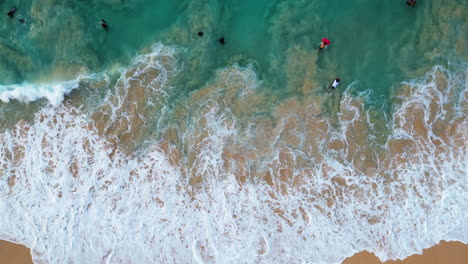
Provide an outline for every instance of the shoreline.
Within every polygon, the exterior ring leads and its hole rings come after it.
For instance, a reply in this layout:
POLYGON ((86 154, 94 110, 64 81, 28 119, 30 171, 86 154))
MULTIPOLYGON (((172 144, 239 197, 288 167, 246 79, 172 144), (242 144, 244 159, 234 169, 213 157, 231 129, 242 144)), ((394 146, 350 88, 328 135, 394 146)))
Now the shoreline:
POLYGON ((0 240, 0 263, 19 264, 29 264, 33 263, 32 258, 30 251, 31 250, 23 245, 7 241, 1 240, 0 240))
MULTIPOLYGON (((441 264, 445 263, 458 264, 463 264, 468 258, 468 244, 452 241, 448 242, 443 240, 438 244, 428 249, 424 249, 422 254, 414 254, 402 260, 390 260, 382 263, 374 254, 367 251, 360 252, 344 260, 341 264, 441 264)), ((21 264, 29 264, 33 263, 29 248, 22 245, 6 241, 0 240, 0 263, 21 264)))
POLYGON ((429 248, 423 250, 422 254, 413 254, 402 260, 390 260, 383 262, 378 259, 374 254, 367 251, 363 251, 345 259, 341 264, 443 264, 447 263, 454 264, 464 264, 468 258, 468 245, 461 242, 453 241, 448 242, 443 240, 437 244, 429 248))

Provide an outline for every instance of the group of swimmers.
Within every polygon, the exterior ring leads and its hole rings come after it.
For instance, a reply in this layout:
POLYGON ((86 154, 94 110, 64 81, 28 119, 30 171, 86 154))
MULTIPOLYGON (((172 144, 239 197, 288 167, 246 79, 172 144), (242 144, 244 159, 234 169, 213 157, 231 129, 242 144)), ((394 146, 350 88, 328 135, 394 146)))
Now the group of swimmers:
MULTIPOLYGON (((18 8, 14 7, 10 9, 7 14, 10 18, 13 18, 17 10, 17 9, 18 8)), ((24 23, 24 19, 22 18, 21 18, 18 20, 22 23, 24 23)))
MULTIPOLYGON (((333 92, 336 87, 340 84, 340 78, 335 78, 337 79, 334 79, 329 88, 328 93, 329 93, 333 92)), ((319 50, 321 50, 325 48, 329 45, 331 44, 330 40, 324 37, 324 39, 323 37, 319 46, 319 50)))
MULTIPOLYGON (((328 91, 330 93, 338 86, 340 82, 340 78, 337 78, 333 80, 328 91)), ((331 44, 331 42, 326 38, 322 38, 322 40, 319 46, 319 50, 321 50, 331 44)), ((416 0, 407 0, 407 5, 413 7, 416 5, 416 0)))
MULTIPOLYGON (((328 92, 331 93, 340 83, 340 78, 335 78, 331 84, 328 92)), ((321 50, 331 44, 331 42, 326 38, 322 38, 322 40, 319 46, 319 50, 321 50)), ((11 18, 13 18, 18 8, 14 7, 8 11, 7 15, 11 18)), ((101 19, 100 24, 103 29, 107 31, 109 27, 107 23, 104 19, 101 19)), ((416 5, 416 0, 407 0, 407 5, 413 7, 416 5)), ((218 42, 222 45, 226 44, 225 43, 225 39, 226 38, 222 37, 218 39, 218 42)), ((203 37, 204 33, 202 31, 198 32, 198 37, 203 37)), ((22 18, 18 20, 22 23, 24 23, 24 18, 23 20, 22 18)))
MULTIPOLYGON (((226 44, 225 43, 225 39, 226 38, 222 37, 218 39, 218 42, 222 45, 226 44)), ((199 31, 198 34, 199 37, 203 37, 204 33, 205 32, 199 31)))

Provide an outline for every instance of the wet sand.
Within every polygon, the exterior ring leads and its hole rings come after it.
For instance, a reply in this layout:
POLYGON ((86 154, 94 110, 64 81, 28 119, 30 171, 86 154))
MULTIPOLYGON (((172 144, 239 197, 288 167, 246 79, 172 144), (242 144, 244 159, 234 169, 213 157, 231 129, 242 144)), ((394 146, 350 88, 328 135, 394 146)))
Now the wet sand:
POLYGON ((0 263, 19 264, 28 264, 33 263, 31 255, 29 249, 22 245, 0 240, 0 263))
POLYGON ((375 255, 366 251, 358 253, 351 257, 346 259, 342 264, 443 264, 447 263, 454 264, 462 264, 466 263, 468 256, 468 245, 458 242, 449 242, 443 241, 435 246, 429 249, 425 249, 421 255, 416 254, 409 257, 403 260, 397 261, 387 261, 382 263, 375 255))
MULTIPOLYGON (((468 258, 468 245, 458 242, 450 242, 442 241, 441 243, 431 248, 424 250, 422 255, 413 255, 401 261, 387 261, 383 263, 373 254, 366 251, 357 254, 345 260, 342 264, 441 264, 445 263, 458 264, 464 264, 468 258)), ((21 264, 28 264, 33 263, 32 260, 29 249, 24 246, 5 241, 0 241, 0 263, 21 264)))

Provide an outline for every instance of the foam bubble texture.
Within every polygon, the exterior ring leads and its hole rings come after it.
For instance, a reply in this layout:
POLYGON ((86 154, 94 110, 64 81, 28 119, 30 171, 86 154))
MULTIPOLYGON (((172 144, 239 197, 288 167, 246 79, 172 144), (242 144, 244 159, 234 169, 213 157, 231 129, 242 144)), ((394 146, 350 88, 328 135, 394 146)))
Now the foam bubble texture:
POLYGON ((7 103, 11 100, 16 100, 27 103, 41 99, 47 99, 51 105, 56 106, 62 102, 65 95, 69 94, 72 90, 79 87, 79 80, 73 80, 69 81, 45 84, 29 84, 29 83, 9 85, 0 85, 0 100, 7 103))
MULTIPOLYGON (((239 184, 231 169, 223 166, 225 161, 220 155, 220 151, 243 133, 233 118, 214 103, 210 111, 197 113, 206 125, 193 167, 196 174, 204 174, 205 184, 197 189, 187 183, 187 163, 172 165, 157 141, 150 147, 136 155, 127 156, 118 152, 110 159, 110 144, 99 136, 88 117, 70 106, 62 105, 42 109, 31 124, 20 123, 13 129, 0 134, 1 149, 0 156, 0 238, 21 242, 32 249, 34 261, 42 263, 338 263, 348 256, 365 249, 375 252, 381 260, 401 258, 419 252, 443 239, 468 242, 467 217, 468 206, 466 145, 455 145, 450 139, 441 144, 450 150, 437 155, 437 145, 420 145, 411 161, 403 164, 396 162, 387 174, 397 173, 397 179, 389 181, 381 177, 369 177, 356 171, 352 163, 341 161, 331 155, 325 156, 324 162, 308 172, 295 171, 310 176, 300 186, 285 194, 261 181, 239 184), (337 185, 332 179, 337 176, 344 178, 347 185, 337 185), (327 202, 327 197, 335 200, 331 207, 327 202), (325 175, 323 166, 332 167, 325 175)), ((467 124, 462 112, 467 100, 466 74, 461 77, 450 76, 446 90, 437 92, 436 76, 440 69, 435 69, 423 78, 410 84, 410 92, 395 113, 395 120, 412 106, 419 106, 425 115, 430 116, 431 108, 426 103, 426 94, 433 93, 442 102, 433 120, 464 118, 459 128, 466 132, 467 124), (448 118, 443 110, 452 89, 460 88, 461 79, 460 106, 448 118)), ((394 122, 390 139, 405 137, 415 142, 423 140, 406 130, 405 118, 394 122)), ((278 156, 273 155, 267 163, 274 163, 278 156)))

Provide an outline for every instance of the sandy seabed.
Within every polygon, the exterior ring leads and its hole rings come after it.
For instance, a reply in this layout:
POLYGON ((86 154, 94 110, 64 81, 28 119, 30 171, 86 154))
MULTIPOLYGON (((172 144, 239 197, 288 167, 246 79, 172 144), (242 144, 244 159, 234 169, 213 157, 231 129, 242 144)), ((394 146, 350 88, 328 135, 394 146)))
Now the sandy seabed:
MULTIPOLYGON (((90 121, 68 102, 57 108, 45 108, 32 123, 20 122, 13 132, 8 131, 0 141, 5 143, 4 160, 9 172, 3 179, 12 194, 27 194, 26 200, 32 201, 23 215, 41 215, 46 210, 32 210, 35 197, 41 201, 45 199, 36 188, 28 190, 29 186, 44 186, 34 182, 30 168, 40 172, 52 186, 62 179, 69 179, 70 185, 59 184, 51 190, 55 199, 49 199, 48 209, 63 205, 65 200, 82 207, 85 216, 75 220, 78 224, 95 223, 96 230, 119 238, 126 237, 118 247, 104 244, 109 240, 89 232, 78 234, 66 229, 68 215, 56 220, 64 224, 64 228, 49 227, 65 236, 81 237, 81 245, 70 245, 63 256, 53 255, 54 250, 39 250, 51 246, 60 247, 55 231, 40 235, 42 240, 26 241, 11 235, 33 249, 34 259, 40 263, 99 263, 107 259, 111 263, 224 263, 231 253, 228 246, 237 250, 246 248, 245 242, 252 232, 262 229, 274 238, 267 242, 260 233, 252 242, 256 248, 245 263, 300 263, 320 259, 336 262, 358 250, 373 249, 384 260, 415 253, 445 237, 434 237, 430 243, 401 255, 413 238, 403 238, 406 232, 425 235, 446 233, 447 223, 464 216, 465 211, 449 204, 463 205, 463 201, 448 200, 445 211, 424 213, 424 208, 440 208, 429 201, 439 201, 439 195, 465 193, 457 175, 464 179, 463 169, 453 165, 462 157, 466 139, 466 93, 462 82, 449 71, 436 67, 422 79, 404 84, 401 90, 401 102, 393 117, 392 135, 377 154, 367 142, 379 121, 372 113, 362 108, 362 99, 346 93, 336 100, 337 121, 343 129, 335 130, 320 107, 331 95, 315 96, 310 93, 317 85, 304 81, 302 98, 285 99, 269 116, 257 115, 257 107, 265 101, 256 90, 258 81, 254 71, 249 68, 231 67, 218 71, 216 77, 204 87, 190 94, 185 104, 170 111, 163 111, 177 67, 171 51, 161 47, 157 51, 139 58, 135 66, 124 73, 102 105, 92 113, 90 121), (103 222, 95 216, 111 207, 111 215, 119 216, 113 226, 125 227, 128 215, 121 215, 119 209, 129 208, 116 197, 134 197, 135 208, 143 208, 134 215, 152 215, 157 220, 138 219, 143 224, 163 229, 168 220, 160 208, 171 205, 169 198, 192 202, 174 218, 191 217, 194 224, 207 215, 215 226, 191 226, 183 233, 178 228, 164 233, 147 228, 149 234, 157 234, 163 239, 184 235, 180 241, 173 240, 173 249, 168 250, 152 240, 136 241, 145 246, 135 253, 132 247, 134 232, 113 233, 106 230, 112 217, 103 222), (223 185, 214 190, 228 196, 233 207, 227 211, 242 236, 227 236, 221 231, 231 226, 221 221, 226 214, 225 208, 216 204, 217 198, 192 200, 188 199, 210 184, 219 183, 219 178, 228 176, 245 191, 255 185, 271 190, 270 194, 251 199, 246 192, 235 192, 223 185), (369 204, 357 217, 356 226, 379 224, 400 217, 402 213, 415 227, 390 228, 399 233, 389 237, 385 231, 374 229, 379 235, 363 236, 370 229, 362 228, 343 242, 340 236, 331 236, 334 230, 352 226, 346 220, 355 215, 355 204, 369 204), (151 141, 157 150, 134 158, 138 149, 151 134, 151 116, 165 116, 169 120, 157 135, 162 139, 151 141), (307 227, 310 217, 308 211, 319 220, 338 214, 342 222, 332 220, 329 228, 314 229, 326 232, 326 236, 307 227), (407 197, 429 202, 418 215, 411 214, 415 210, 387 211, 407 201, 407 197), (213 241, 226 241, 220 250, 224 255, 216 257, 207 245, 211 237, 200 239, 198 233, 208 227, 216 237, 213 241), (301 238, 325 237, 320 252, 324 257, 300 255, 314 252, 301 238), (262 221, 256 226, 243 226, 239 216, 249 219, 251 211, 259 212, 258 208, 264 208, 256 219, 269 220, 267 229, 262 221), (87 239, 103 246, 95 257, 83 251, 89 243, 87 239), (82 203, 74 196, 77 189, 103 207, 82 203), (281 257, 284 239, 292 239, 290 259, 281 257), (427 229, 414 218, 422 216, 430 221, 427 229), (30 160, 31 156, 23 153, 39 151, 41 159, 30 160), (390 199, 395 202, 389 206, 374 206, 376 201, 384 203, 390 199), (264 207, 249 207, 249 202, 264 201, 264 207), (371 247, 357 243, 359 238, 373 242, 371 247), (340 251, 349 248, 343 255, 335 254, 330 246, 340 251), (180 173, 170 174, 172 167, 181 168, 180 173), (167 186, 175 186, 174 192, 163 192, 167 186), (186 178, 187 184, 171 181, 186 178), (153 157, 165 157, 163 164, 153 157), (333 209, 339 202, 345 209, 333 209), (330 155, 320 150, 325 145, 330 155), (150 204, 154 207, 137 207, 142 204, 150 204), (244 211, 235 211, 242 206, 246 207, 244 211), (461 99, 453 102, 455 95, 461 99), (324 197, 319 202, 314 197, 324 197), (434 226, 442 228, 437 233, 434 226), (126 179, 124 185, 118 179, 126 179)), ((451 244, 445 249, 438 246, 424 253, 430 261, 400 263, 463 263, 449 258, 460 256, 459 260, 467 259, 466 245, 454 254, 451 244)), ((360 252, 347 263, 381 263, 378 259, 360 252)), ((27 249, 21 254, 5 248, 14 256, 30 256, 27 249)), ((37 221, 16 221, 23 226, 37 225, 37 221)), ((5 214, 3 226, 7 228, 13 219, 5 214)), ((0 263, 20 263, 7 256, 0 263)), ((7 196, 11 202, 22 198, 7 196)), ((174 221, 171 227, 180 228, 180 224, 174 221)), ((35 236, 24 234, 27 239, 35 236)))
POLYGON ((26 264, 33 263, 30 251, 28 248, 22 245, 9 242, 0 240, 0 263, 11 264, 26 264))
MULTIPOLYGON (((447 263, 454 264, 464 264, 468 258, 468 245, 458 242, 450 242, 442 241, 441 243, 431 248, 424 250, 422 255, 415 254, 403 260, 395 261, 387 261, 382 264, 443 264, 447 263)), ((33 263, 29 249, 24 246, 5 241, 0 241, 0 263, 19 264, 24 264, 33 263)), ((364 251, 346 259, 342 264, 378 264, 382 263, 374 254, 364 251)))
MULTIPOLYGON (((439 244, 428 249, 425 249, 421 255, 417 254, 410 256, 403 260, 395 261, 389 261, 383 262, 383 264, 446 264, 461 264, 466 263, 468 256, 468 245, 460 242, 451 242, 441 241, 439 244)), ((374 254, 365 251, 357 254, 351 257, 346 259, 342 264, 378 264, 382 263, 374 254)))

